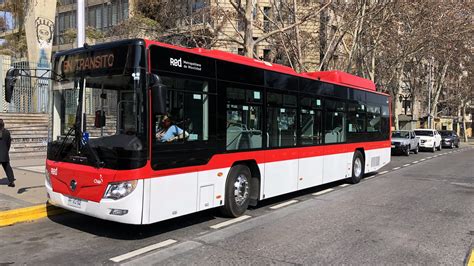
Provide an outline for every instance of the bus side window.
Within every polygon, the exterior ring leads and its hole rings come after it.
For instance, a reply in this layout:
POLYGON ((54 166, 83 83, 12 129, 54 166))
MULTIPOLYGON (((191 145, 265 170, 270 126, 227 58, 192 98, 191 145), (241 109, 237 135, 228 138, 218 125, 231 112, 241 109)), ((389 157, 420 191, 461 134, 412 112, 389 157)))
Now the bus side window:
POLYGON ((278 93, 268 92, 267 95, 267 134, 269 147, 289 147, 296 146, 297 139, 296 137, 297 121, 296 112, 297 100, 296 96, 278 93))
POLYGON ((326 104, 325 109, 326 107, 325 124, 325 143, 341 143, 346 141, 346 131, 345 127, 346 123, 345 104, 341 102, 329 100, 325 100, 326 104))
POLYGON ((367 107, 367 131, 370 132, 380 132, 381 130, 381 111, 379 106, 369 105, 367 107))
POLYGON ((300 139, 300 145, 314 145, 321 144, 322 142, 321 132, 322 128, 322 120, 321 109, 320 111, 322 101, 319 99, 311 97, 302 97, 300 100, 300 121, 299 125, 300 139))
POLYGON ((262 129, 262 109, 261 105, 262 99, 261 92, 256 90, 231 87, 226 88, 227 106, 226 145, 226 150, 244 150, 262 148, 263 137, 261 129, 262 129))
POLYGON ((157 141, 163 143, 177 142, 204 141, 209 139, 209 117, 212 106, 209 101, 215 100, 215 95, 207 93, 209 90, 207 81, 180 78, 161 76, 163 83, 169 87, 167 101, 167 112, 166 116, 161 116, 156 119, 155 136, 157 141))

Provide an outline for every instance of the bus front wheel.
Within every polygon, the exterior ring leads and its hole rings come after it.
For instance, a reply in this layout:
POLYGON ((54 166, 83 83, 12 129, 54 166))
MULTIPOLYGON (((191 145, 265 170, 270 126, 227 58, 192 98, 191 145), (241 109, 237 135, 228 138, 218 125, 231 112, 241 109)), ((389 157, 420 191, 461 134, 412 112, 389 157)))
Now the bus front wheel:
POLYGON ((349 181, 353 184, 355 184, 359 182, 364 174, 364 167, 365 163, 364 162, 364 158, 361 152, 359 151, 355 151, 353 158, 352 169, 352 175, 350 179, 349 177, 349 181))
POLYGON ((251 174, 250 170, 247 166, 243 165, 236 165, 231 168, 226 181, 225 195, 225 199, 224 206, 221 207, 220 210, 223 215, 229 217, 238 217, 242 215, 247 209, 249 205, 250 199, 250 186, 251 174))

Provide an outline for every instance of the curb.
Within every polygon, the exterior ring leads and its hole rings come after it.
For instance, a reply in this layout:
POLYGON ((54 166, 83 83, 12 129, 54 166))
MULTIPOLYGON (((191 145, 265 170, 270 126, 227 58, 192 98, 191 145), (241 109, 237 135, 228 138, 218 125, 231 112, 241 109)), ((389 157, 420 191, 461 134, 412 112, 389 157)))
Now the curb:
POLYGON ((468 259, 466 263, 466 266, 474 266, 474 248, 472 248, 472 249, 469 255, 468 254, 468 259))
POLYGON ((10 226, 11 225, 22 222, 28 222, 36 220, 50 216, 56 215, 64 213, 69 211, 64 209, 56 207, 48 203, 38 205, 24 208, 15 209, 1 212, 0 213, 0 227, 10 226))

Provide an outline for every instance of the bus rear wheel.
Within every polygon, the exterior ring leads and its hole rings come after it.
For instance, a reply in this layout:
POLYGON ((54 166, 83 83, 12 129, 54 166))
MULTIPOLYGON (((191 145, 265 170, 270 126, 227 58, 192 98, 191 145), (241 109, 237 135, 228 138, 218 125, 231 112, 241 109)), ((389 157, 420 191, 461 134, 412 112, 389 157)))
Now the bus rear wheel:
POLYGON ((350 183, 355 184, 359 182, 364 174, 364 167, 365 163, 364 162, 364 158, 361 152, 359 151, 355 151, 353 158, 352 169, 352 175, 350 179, 349 177, 349 182, 352 182, 350 183))
POLYGON ((226 182, 225 195, 225 199, 224 206, 221 207, 220 210, 223 215, 227 217, 233 217, 233 218, 241 216, 247 209, 249 205, 250 199, 250 186, 251 174, 250 170, 247 166, 243 165, 235 165, 230 169, 226 182))

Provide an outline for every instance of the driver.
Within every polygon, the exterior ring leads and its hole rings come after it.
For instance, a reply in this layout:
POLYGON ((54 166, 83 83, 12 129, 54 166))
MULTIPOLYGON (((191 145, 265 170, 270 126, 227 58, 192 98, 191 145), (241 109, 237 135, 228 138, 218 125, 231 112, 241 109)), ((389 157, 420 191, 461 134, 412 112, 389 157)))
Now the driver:
POLYGON ((177 126, 173 124, 171 119, 169 115, 164 115, 161 121, 162 126, 158 131, 156 135, 158 141, 163 142, 171 142, 180 139, 186 138, 188 134, 183 130, 177 126))

